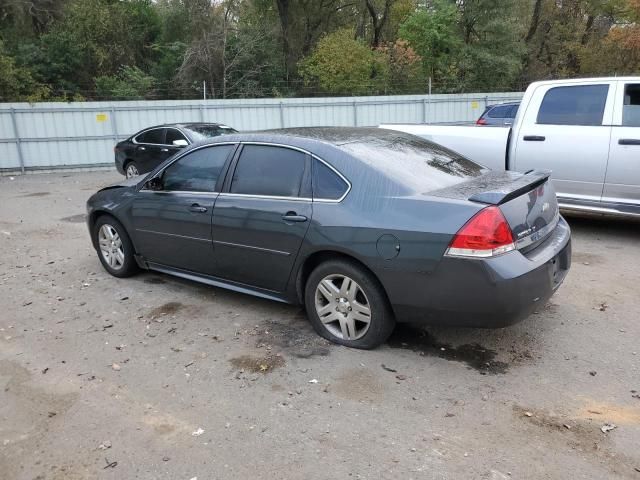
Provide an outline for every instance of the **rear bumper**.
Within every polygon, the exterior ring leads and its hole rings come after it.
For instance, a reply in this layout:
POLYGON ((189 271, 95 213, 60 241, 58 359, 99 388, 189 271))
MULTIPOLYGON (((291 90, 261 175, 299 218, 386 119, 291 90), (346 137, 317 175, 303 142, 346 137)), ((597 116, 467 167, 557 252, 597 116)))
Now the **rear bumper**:
POLYGON ((124 170, 124 163, 125 157, 123 153, 118 151, 116 151, 115 156, 115 164, 117 171, 121 174, 126 176, 126 174, 124 170))
POLYGON ((416 278, 411 282, 407 282, 404 292, 397 291, 389 295, 398 321, 406 321, 445 325, 493 328, 504 327, 525 319, 535 310, 541 308, 560 286, 569 270, 571 262, 570 228, 562 217, 554 232, 540 245, 526 254, 515 251, 490 259, 466 259, 445 257, 431 274, 422 274, 421 281, 416 278))

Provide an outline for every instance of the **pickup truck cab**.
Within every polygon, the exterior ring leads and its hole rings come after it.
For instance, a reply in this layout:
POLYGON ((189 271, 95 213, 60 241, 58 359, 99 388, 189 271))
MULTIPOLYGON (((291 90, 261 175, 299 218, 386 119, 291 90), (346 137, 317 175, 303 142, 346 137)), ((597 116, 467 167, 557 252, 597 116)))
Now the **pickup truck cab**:
POLYGON ((490 168, 526 172, 533 169, 551 169, 560 207, 564 210, 574 210, 616 215, 640 216, 640 77, 584 79, 543 81, 532 83, 525 92, 513 125, 509 127, 484 128, 473 126, 412 125, 381 125, 382 128, 394 129, 417 135, 442 145, 490 168))

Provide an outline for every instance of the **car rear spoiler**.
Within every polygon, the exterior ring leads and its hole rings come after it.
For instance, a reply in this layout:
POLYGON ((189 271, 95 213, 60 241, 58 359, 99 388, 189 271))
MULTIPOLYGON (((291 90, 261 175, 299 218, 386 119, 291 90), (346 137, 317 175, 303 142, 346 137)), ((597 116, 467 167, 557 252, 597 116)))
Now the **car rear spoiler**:
POLYGON ((470 201, 492 205, 500 205, 520 196, 525 193, 534 189, 548 180, 552 172, 548 170, 530 170, 522 176, 514 181, 502 186, 501 188, 477 193, 468 198, 470 201))

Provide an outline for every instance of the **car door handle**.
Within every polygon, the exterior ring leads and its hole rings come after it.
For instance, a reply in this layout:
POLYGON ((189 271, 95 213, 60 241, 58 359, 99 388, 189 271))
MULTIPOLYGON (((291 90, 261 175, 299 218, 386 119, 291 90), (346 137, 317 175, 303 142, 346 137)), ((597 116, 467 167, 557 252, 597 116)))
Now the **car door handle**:
POLYGON ((207 208, 199 205, 200 204, 194 203, 196 204, 192 204, 189 209, 192 212, 199 213, 203 213, 207 212, 207 208))
POLYGON ((640 139, 619 139, 618 144, 621 145, 633 145, 640 146, 640 139))
POLYGON ((524 141, 537 141, 542 142, 546 140, 546 137, 544 136, 532 135, 525 135, 523 138, 524 141))
POLYGON ((137 150, 144 151, 147 149, 145 147, 141 146, 137 148, 139 149, 137 150))
POLYGON ((287 222, 303 222, 307 221, 307 217, 303 215, 299 215, 295 212, 287 212, 286 214, 282 216, 282 219, 287 222))
POLYGON ((159 151, 163 152, 167 152, 170 151, 166 148, 163 148, 159 151))

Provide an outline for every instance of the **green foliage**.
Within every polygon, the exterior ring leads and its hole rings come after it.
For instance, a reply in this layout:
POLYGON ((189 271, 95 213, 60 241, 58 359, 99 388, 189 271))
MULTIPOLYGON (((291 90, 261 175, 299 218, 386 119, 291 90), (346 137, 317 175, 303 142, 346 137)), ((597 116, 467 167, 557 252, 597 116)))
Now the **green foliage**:
POLYGON ((119 99, 124 100, 142 99, 152 95, 152 88, 154 84, 154 78, 146 74, 136 66, 123 66, 116 75, 97 77, 95 81, 96 85, 96 92, 98 97, 119 99))
POLYGON ((312 55, 300 63, 300 71, 307 85, 312 85, 316 84, 324 91, 331 94, 369 95, 383 93, 388 77, 388 65, 382 52, 373 50, 363 42, 354 38, 354 31, 347 29, 343 29, 322 37, 312 55))
POLYGON ((345 95, 423 93, 431 77, 434 92, 521 90, 528 82, 545 78, 640 73, 640 0, 284 0, 1 0, 0 5, 0 101, 21 100, 31 101, 112 98, 201 98, 204 80, 209 98, 311 95, 345 95))
POLYGON ((423 72, 426 77, 432 77, 436 83, 451 82, 457 78, 457 73, 456 61, 461 54, 463 43, 458 33, 459 13, 455 5, 445 0, 438 0, 433 3, 432 7, 419 10, 414 13, 403 22, 399 29, 399 37, 406 40, 422 59, 423 72))

